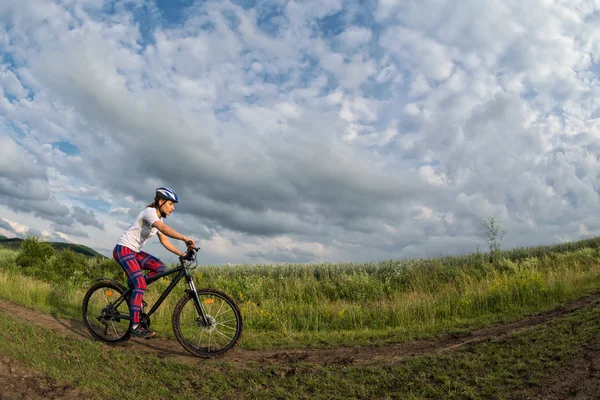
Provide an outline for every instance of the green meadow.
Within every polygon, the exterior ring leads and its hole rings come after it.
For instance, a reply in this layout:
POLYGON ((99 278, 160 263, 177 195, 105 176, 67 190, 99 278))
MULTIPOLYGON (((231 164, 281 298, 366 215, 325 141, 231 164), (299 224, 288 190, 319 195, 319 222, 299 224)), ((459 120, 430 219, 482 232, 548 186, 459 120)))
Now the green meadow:
MULTIPOLYGON (((550 309, 600 289, 600 237, 557 245, 488 253, 478 252, 463 256, 405 260, 386 260, 381 262, 336 264, 200 266, 194 270, 197 287, 211 287, 225 291, 237 300, 244 317, 245 325, 240 347, 250 349, 283 348, 319 348, 397 343, 416 338, 429 338, 476 328, 495 323, 513 321, 526 315, 550 309)), ((68 251, 57 252, 46 247, 46 243, 34 238, 24 241, 20 251, 0 249, 0 297, 29 308, 81 321, 81 301, 88 286, 97 278, 105 276, 125 282, 121 269, 113 260, 87 257, 68 251)), ((181 284, 153 316, 152 326, 162 337, 172 337, 170 317, 173 307, 184 292, 181 284)), ((149 286, 145 299, 150 305, 169 284, 169 277, 149 286)))
MULTIPOLYGON (((195 270, 197 287, 213 287, 230 293, 238 301, 245 320, 245 329, 239 347, 249 349, 329 348, 339 346, 382 346, 414 339, 443 337, 553 309, 600 289, 600 260, 599 237, 560 245, 415 260, 393 260, 360 264, 200 266, 195 270)), ((573 368, 587 368, 593 353, 600 349, 600 307, 596 301, 586 306, 520 332, 452 349, 398 361, 382 360, 366 365, 314 364, 297 361, 287 366, 253 361, 234 365, 226 359, 198 360, 197 367, 175 357, 164 357, 120 346, 106 346, 94 340, 77 340, 0 311, 0 354, 19 361, 51 381, 55 387, 74 387, 87 398, 149 398, 348 399, 530 399, 544 390, 553 390, 552 382, 563 382, 573 368), (130 384, 130 375, 137 376, 135 385, 130 384)), ((81 301, 88 286, 97 278, 105 276, 124 281, 123 273, 113 260, 86 258, 70 251, 50 251, 44 242, 31 238, 23 243, 20 251, 0 249, 0 298, 55 316, 81 320, 81 301)), ((183 290, 181 286, 153 317, 152 325, 162 337, 171 337, 170 314, 183 290)), ((168 279, 151 285, 145 298, 151 303, 168 283, 168 279)), ((593 384, 593 376, 585 382, 571 381, 574 387, 586 388, 584 383, 593 384)), ((564 395, 577 394, 571 388, 564 395)))

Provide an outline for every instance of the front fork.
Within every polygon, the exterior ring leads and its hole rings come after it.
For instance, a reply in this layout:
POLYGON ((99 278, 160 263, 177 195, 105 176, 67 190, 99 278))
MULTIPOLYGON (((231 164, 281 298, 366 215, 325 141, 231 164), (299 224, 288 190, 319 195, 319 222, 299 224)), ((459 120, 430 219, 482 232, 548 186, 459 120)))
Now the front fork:
POLYGON ((192 297, 195 306, 199 316, 200 316, 200 321, 202 325, 208 325, 208 321, 207 316, 203 308, 201 303, 192 277, 188 276, 188 284, 190 289, 185 291, 192 295, 192 297))

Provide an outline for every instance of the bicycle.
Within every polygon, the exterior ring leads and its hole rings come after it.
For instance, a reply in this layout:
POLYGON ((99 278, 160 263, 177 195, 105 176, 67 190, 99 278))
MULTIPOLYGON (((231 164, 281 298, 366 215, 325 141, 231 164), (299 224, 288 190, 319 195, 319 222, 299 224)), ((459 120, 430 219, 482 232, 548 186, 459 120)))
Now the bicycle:
MULTIPOLYGON (((187 281, 189 288, 175 306, 172 316, 172 325, 175 336, 180 344, 193 355, 206 358, 220 356, 233 348, 241 337, 243 321, 238 305, 230 296, 219 290, 207 288, 196 290, 194 282, 188 271, 197 267, 197 254, 200 248, 191 248, 185 256, 179 257, 179 266, 156 275, 146 280, 148 285, 166 276, 177 273, 169 285, 146 314, 143 309, 140 318, 140 324, 150 329, 150 318, 183 277, 187 281)), ((100 277, 88 290, 84 296, 82 309, 84 322, 93 337, 108 344, 115 344, 129 340, 132 321, 130 315, 129 304, 133 287, 128 288, 116 280, 100 277)))

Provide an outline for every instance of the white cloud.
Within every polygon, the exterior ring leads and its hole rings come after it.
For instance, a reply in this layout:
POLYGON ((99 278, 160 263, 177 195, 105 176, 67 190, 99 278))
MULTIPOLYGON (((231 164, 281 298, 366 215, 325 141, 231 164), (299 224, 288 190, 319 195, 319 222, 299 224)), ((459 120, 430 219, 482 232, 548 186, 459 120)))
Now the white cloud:
POLYGON ((118 208, 109 210, 108 214, 111 215, 127 215, 129 211, 129 208, 124 207, 120 207, 118 208))
POLYGON ((47 176, 37 163, 36 159, 26 152, 23 148, 16 144, 14 140, 7 136, 0 134, 0 148, 2 148, 2 157, 0 157, 0 177, 7 178, 16 183, 20 179, 47 179, 47 176))
POLYGON ((366 44, 371 40, 372 36, 372 31, 368 28, 352 26, 343 31, 339 36, 339 40, 346 46, 352 48, 366 44))
POLYGON ((412 71, 418 71, 423 74, 426 79, 441 81, 447 79, 453 71, 454 64, 449 54, 449 50, 436 40, 428 37, 419 32, 402 27, 396 26, 388 29, 382 36, 380 41, 380 45, 394 54, 400 64, 405 65, 412 71))
POLYGON ((1 220, 7 223, 12 231, 22 234, 24 234, 27 232, 28 228, 24 225, 14 221, 8 220, 10 219, 1 218, 1 220))
POLYGON ((0 87, 4 90, 5 94, 13 96, 17 98, 21 98, 26 96, 27 92, 16 75, 12 71, 4 69, 4 71, 0 70, 0 87))

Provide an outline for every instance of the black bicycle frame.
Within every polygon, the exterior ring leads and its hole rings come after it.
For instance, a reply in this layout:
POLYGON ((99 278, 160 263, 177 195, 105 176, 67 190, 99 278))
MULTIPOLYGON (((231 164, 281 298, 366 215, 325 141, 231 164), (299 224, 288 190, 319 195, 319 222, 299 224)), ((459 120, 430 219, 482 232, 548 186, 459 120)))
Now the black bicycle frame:
MULTIPOLYGON (((201 305, 193 280, 189 273, 187 268, 183 265, 183 261, 181 261, 181 265, 177 267, 160 273, 151 277, 146 280, 147 286, 163 277, 164 277, 178 272, 177 276, 174 277, 169 285, 154 304, 146 315, 149 317, 154 313, 183 277, 185 278, 191 290, 185 292, 191 293, 197 311, 201 318, 203 324, 207 323, 206 313, 201 305)), ((129 288, 120 299, 117 300, 115 304, 116 307, 129 296, 133 293, 133 288, 129 288)), ((131 320, 131 316, 119 316, 123 319, 131 320)))

